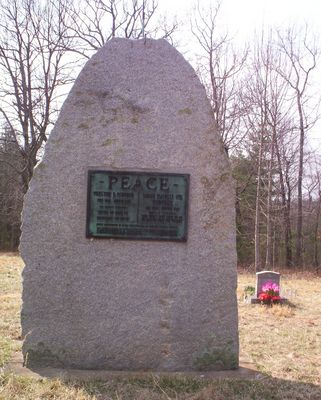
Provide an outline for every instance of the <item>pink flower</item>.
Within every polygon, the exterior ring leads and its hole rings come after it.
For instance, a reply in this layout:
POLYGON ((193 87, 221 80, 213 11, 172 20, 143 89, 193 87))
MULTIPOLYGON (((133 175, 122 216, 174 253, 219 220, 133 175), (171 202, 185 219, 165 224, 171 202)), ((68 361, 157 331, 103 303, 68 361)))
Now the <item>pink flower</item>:
POLYGON ((268 293, 272 295, 279 295, 279 286, 277 284, 270 281, 267 281, 262 287, 262 292, 268 293))

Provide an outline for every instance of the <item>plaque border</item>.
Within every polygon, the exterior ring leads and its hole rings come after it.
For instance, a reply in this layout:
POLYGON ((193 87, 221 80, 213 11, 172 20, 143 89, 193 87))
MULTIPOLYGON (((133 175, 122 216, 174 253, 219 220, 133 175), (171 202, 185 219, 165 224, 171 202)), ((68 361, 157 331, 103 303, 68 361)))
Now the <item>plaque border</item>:
POLYGON ((127 171, 121 170, 121 171, 98 169, 92 169, 92 168, 87 171, 87 194, 86 217, 86 238, 91 239, 116 240, 114 239, 125 240, 154 241, 187 242, 188 236, 188 230, 189 202, 190 180, 190 174, 188 173, 154 172, 149 171, 145 172, 139 171, 127 171), (91 178, 94 173, 116 173, 119 175, 125 175, 132 174, 144 176, 148 175, 155 176, 177 176, 184 177, 186 180, 185 199, 186 197, 185 208, 185 228, 184 235, 180 238, 167 238, 137 237, 132 235, 126 236, 110 236, 106 237, 102 236, 97 236, 93 234, 89 231, 90 217, 91 183, 91 178))

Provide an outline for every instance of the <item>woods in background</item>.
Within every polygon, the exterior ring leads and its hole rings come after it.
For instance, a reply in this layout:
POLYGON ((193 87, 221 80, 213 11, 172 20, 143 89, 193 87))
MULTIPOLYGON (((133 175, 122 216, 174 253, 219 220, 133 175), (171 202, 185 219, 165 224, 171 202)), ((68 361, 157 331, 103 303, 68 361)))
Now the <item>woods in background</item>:
MULTIPOLYGON (((197 72, 207 91, 219 133, 230 159, 236 184, 237 247, 239 264, 254 265, 256 271, 284 266, 291 268, 307 267, 320 272, 321 244, 320 214, 321 210, 321 165, 320 154, 314 153, 308 145, 309 135, 318 119, 319 99, 314 79, 320 52, 308 27, 264 30, 242 49, 236 48, 228 34, 219 28, 220 3, 212 8, 195 8, 190 23, 190 29, 196 41, 194 58, 197 72)), ((108 40, 115 36, 131 38, 162 37, 173 42, 182 24, 168 20, 158 13, 157 1, 67 0, 41 2, 37 0, 13 0, 12 2, 0 1, 0 81, 0 249, 15 249, 18 244, 22 202, 34 169, 42 155, 43 148, 57 115, 61 102, 83 63, 108 40)))

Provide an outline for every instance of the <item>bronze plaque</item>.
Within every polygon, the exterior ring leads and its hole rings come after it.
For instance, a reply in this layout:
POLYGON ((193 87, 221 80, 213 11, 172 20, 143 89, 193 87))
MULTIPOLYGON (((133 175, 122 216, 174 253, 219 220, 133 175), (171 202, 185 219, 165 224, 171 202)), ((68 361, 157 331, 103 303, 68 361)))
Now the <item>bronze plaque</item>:
POLYGON ((156 240, 164 240, 187 241, 187 236, 189 174, 151 173, 90 170, 88 174, 88 193, 86 233, 87 237, 156 240))

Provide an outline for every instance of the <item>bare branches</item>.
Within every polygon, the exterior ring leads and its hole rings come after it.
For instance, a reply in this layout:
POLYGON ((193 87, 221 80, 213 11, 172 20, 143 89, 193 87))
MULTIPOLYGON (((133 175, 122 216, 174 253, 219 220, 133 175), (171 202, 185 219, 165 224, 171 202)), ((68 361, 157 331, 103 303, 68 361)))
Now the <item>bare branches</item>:
POLYGON ((168 38, 176 28, 175 24, 167 26, 165 19, 162 26, 153 25, 156 14, 157 4, 155 0, 134 0, 129 2, 122 0, 14 0, 10 1, 0 0, 0 135, 2 126, 6 126, 6 131, 10 130, 10 141, 15 145, 13 154, 5 154, 9 147, 3 147, 4 140, 8 140, 7 135, 0 137, 0 162, 2 170, 10 171, 10 176, 14 176, 22 192, 26 192, 29 183, 48 136, 51 125, 55 122, 57 110, 61 103, 60 97, 64 95, 63 90, 74 78, 74 71, 77 65, 76 53, 82 59, 89 56, 91 52, 103 46, 105 42, 116 35, 128 38, 140 38, 156 34, 168 38), (16 157, 18 164, 14 162, 16 157))
POLYGON ((308 86, 311 79, 311 74, 316 67, 317 58, 319 57, 320 51, 315 45, 315 41, 308 41, 308 30, 306 25, 303 37, 303 41, 298 40, 298 32, 293 28, 287 30, 284 34, 278 30, 278 44, 281 54, 284 55, 287 62, 287 68, 279 68, 276 70, 293 92, 293 97, 296 102, 296 110, 299 129, 299 149, 298 178, 297 187, 298 191, 297 198, 298 203, 297 212, 296 249, 296 261, 297 265, 301 266, 303 262, 303 195, 302 191, 304 168, 304 156, 306 136, 308 129, 315 123, 315 119, 309 124, 309 116, 307 113, 308 105, 311 99, 311 94, 308 93, 308 86))
POLYGON ((80 0, 77 4, 75 1, 68 11, 68 19, 66 19, 66 24, 69 29, 71 37, 76 40, 77 45, 69 49, 85 57, 89 58, 93 52, 103 46, 107 41, 116 36, 128 38, 137 39, 148 37, 170 38, 177 27, 177 23, 174 22, 169 25, 164 17, 158 24, 153 23, 156 18, 158 4, 156 0, 134 0, 129 2, 122 0, 80 0))
POLYGON ((0 39, 0 68, 2 79, 0 90, 1 105, 0 110, 3 118, 13 133, 25 163, 23 176, 24 190, 26 190, 34 167, 37 162, 37 153, 47 139, 48 129, 53 120, 55 112, 53 105, 58 88, 69 81, 65 71, 64 56, 70 44, 65 25, 66 10, 69 4, 69 0, 49 1, 44 4, 33 0, 14 0, 10 2, 1 2, 0 39))
POLYGON ((244 120, 244 124, 247 129, 246 141, 248 148, 245 152, 250 154, 257 165, 257 180, 256 203, 252 205, 256 218, 254 226, 256 265, 260 266, 260 250, 264 249, 266 253, 266 268, 270 267, 274 261, 273 250, 275 246, 273 241, 276 233, 283 240, 284 262, 288 267, 293 266, 293 236, 297 239, 296 249, 299 249, 300 258, 296 257, 296 261, 299 266, 302 262, 303 257, 303 208, 304 202, 303 191, 299 189, 302 184, 304 176, 304 166, 307 156, 305 145, 305 135, 317 118, 315 113, 318 102, 311 97, 310 86, 312 73, 316 66, 317 56, 316 49, 312 43, 309 47, 306 31, 301 42, 299 32, 295 30, 287 30, 285 34, 279 31, 271 31, 267 35, 263 32, 252 52, 252 62, 249 66, 249 73, 244 81, 242 93, 243 106, 247 111, 244 120), (294 209, 301 221, 297 220, 297 226, 296 235, 293 235, 293 220, 294 209), (299 190, 296 197, 295 190, 299 190))
POLYGON ((205 10, 201 8, 199 2, 195 12, 194 18, 191 22, 191 30, 199 45, 202 53, 199 59, 198 71, 207 91, 212 106, 214 118, 216 122, 223 142, 226 149, 231 149, 237 146, 242 137, 240 133, 241 115, 243 111, 239 99, 241 88, 241 84, 240 73, 244 67, 247 55, 247 50, 238 54, 234 50, 227 33, 220 34, 218 27, 218 21, 221 4, 218 2, 216 5, 205 10))
POLYGON ((15 136, 11 128, 7 124, 4 129, 0 134, 0 248, 9 248, 13 250, 17 244, 17 239, 19 236, 20 216, 23 198, 23 192, 21 182, 21 175, 23 168, 23 162, 15 136))

